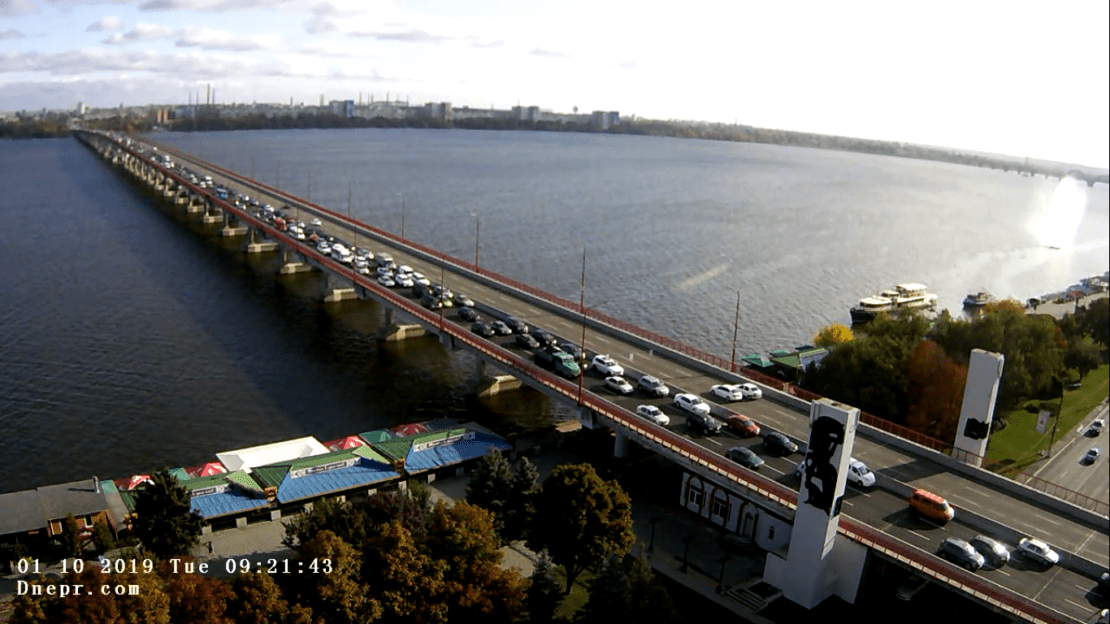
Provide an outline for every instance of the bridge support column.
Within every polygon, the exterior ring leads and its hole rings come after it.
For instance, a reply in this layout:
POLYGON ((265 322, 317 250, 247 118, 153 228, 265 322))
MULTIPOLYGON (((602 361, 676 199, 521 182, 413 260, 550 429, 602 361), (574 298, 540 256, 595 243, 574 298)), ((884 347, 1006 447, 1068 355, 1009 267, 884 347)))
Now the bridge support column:
POLYGON ((351 282, 345 280, 329 272, 325 272, 326 278, 326 291, 323 298, 323 302, 327 303, 338 302, 348 299, 357 299, 358 297, 351 282))
POLYGON ((483 378, 483 382, 479 385, 478 397, 488 397, 506 391, 518 389, 523 385, 521 381, 512 375, 498 375, 488 378, 483 378))
POLYGON ((220 223, 224 218, 223 211, 218 208, 212 208, 210 205, 201 221, 206 224, 220 223))
MULTIPOLYGON (((298 253, 287 248, 283 248, 283 263, 279 270, 279 274, 289 274, 312 271, 313 267, 307 263, 301 262, 302 259, 298 253)), ((257 245, 266 245, 266 242, 261 242, 257 245)))
POLYGON ((424 327, 418 324, 401 324, 397 325, 389 325, 385 327, 381 337, 382 341, 400 341, 408 338, 419 337, 426 335, 427 331, 424 327))
POLYGON ((238 222, 231 213, 223 211, 224 217, 224 226, 221 231, 221 235, 225 237, 246 235, 248 231, 248 227, 238 222))
POLYGON ((614 457, 619 458, 627 457, 629 441, 628 437, 618 430, 615 434, 614 453, 614 457))
POLYGON ((440 331, 438 335, 439 340, 440 344, 452 350, 456 349, 455 348, 455 341, 453 336, 445 332, 440 331))
POLYGON ((249 253, 256 253, 274 251, 278 250, 279 244, 275 241, 259 240, 258 230, 247 227, 248 243, 245 250, 249 253))

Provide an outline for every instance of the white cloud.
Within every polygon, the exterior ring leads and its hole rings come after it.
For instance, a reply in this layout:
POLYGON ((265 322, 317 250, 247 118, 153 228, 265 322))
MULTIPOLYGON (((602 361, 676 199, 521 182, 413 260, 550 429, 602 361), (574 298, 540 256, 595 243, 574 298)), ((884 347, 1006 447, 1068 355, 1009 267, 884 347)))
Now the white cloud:
POLYGON ((30 14, 36 14, 41 11, 38 6, 29 0, 0 0, 0 16, 8 18, 12 18, 30 14))
POLYGON ((533 56, 557 58, 570 58, 568 54, 558 51, 551 50, 543 48, 534 48, 529 51, 529 54, 533 56))
POLYGON ((122 28, 121 20, 115 16, 110 16, 102 18, 96 22, 88 26, 85 30, 86 32, 109 31, 118 30, 122 28))
POLYGON ((11 28, 0 30, 0 40, 13 39, 25 38, 25 35, 21 32, 11 28))
POLYGON ((174 44, 179 47, 197 47, 208 50, 245 51, 277 48, 281 42, 278 37, 269 35, 239 36, 223 31, 205 28, 186 28, 178 32, 180 38, 174 44))
POLYGON ((174 35, 176 31, 172 29, 157 25, 142 23, 138 23, 129 31, 122 34, 115 33, 106 38, 102 43, 113 45, 117 45, 168 38, 174 35))

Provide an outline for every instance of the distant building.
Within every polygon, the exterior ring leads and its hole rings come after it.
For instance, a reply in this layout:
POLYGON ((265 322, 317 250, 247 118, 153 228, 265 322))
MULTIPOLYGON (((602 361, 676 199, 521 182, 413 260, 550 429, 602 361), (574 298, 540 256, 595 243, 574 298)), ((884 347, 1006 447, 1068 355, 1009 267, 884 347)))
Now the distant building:
POLYGON ((331 113, 346 118, 350 118, 355 116, 355 104, 354 100, 334 100, 329 103, 331 113))
POLYGON ((620 119, 619 112, 615 111, 595 111, 592 113, 591 124, 594 130, 607 130, 620 124, 620 119))

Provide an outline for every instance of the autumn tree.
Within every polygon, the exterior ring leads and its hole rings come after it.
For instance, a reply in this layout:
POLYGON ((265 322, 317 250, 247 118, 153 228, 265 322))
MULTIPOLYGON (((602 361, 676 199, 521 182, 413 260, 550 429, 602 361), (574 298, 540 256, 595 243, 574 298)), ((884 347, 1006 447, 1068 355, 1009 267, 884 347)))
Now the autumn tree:
POLYGON ((435 560, 425 553, 413 539, 412 535, 399 520, 393 520, 378 527, 375 536, 370 539, 364 552, 363 581, 371 594, 381 606, 383 622, 414 622, 418 624, 447 622, 447 607, 443 600, 445 562, 435 560))
POLYGON ((906 416, 906 426, 918 432, 943 441, 954 441, 958 428, 968 367, 956 363, 946 355, 936 342, 925 340, 917 344, 911 355, 908 367, 908 394, 909 404, 906 416))
POLYGON ((252 572, 248 570, 239 573, 232 581, 233 598, 229 601, 228 612, 238 624, 311 624, 311 610, 298 604, 291 609, 280 587, 267 572, 252 572))
POLYGON ((441 501, 433 509, 430 516, 427 540, 427 555, 438 561, 445 563, 443 597, 452 621, 511 622, 523 613, 524 592, 518 571, 514 569, 505 570, 500 567, 503 557, 498 539, 493 529, 493 518, 491 512, 461 500, 450 507, 441 501))
POLYGON ((81 552, 81 529, 74 516, 70 513, 64 517, 62 531, 59 537, 59 545, 62 556, 67 558, 78 557, 81 552))
POLYGON ((169 600, 170 617, 173 624, 235 624, 235 620, 228 614, 228 602, 233 596, 229 581, 208 577, 192 572, 187 572, 180 561, 176 573, 170 561, 163 561, 158 564, 158 573, 165 581, 163 589, 169 600))
POLYGON ((152 481, 139 490, 135 498, 135 518, 132 525, 134 534, 140 539, 144 548, 157 558, 164 559, 187 554, 198 542, 204 521, 202 517, 190 507, 190 494, 165 469, 152 474, 152 481))
POLYGON ((603 481, 589 464, 557 466, 541 487, 536 499, 536 515, 527 547, 535 551, 547 549, 556 564, 563 566, 567 581, 565 593, 569 594, 575 580, 585 568, 600 564, 609 554, 623 557, 631 548, 636 538, 632 530, 631 503, 629 497, 616 481, 603 481))
POLYGON ((297 576, 295 590, 301 599, 297 602, 311 609, 313 620, 335 624, 355 624, 374 621, 382 616, 382 608, 378 601, 370 597, 366 588, 360 581, 361 554, 332 531, 324 529, 299 547, 297 556, 298 566, 303 572, 297 576), (318 567, 315 571, 308 562, 315 562, 318 567))
POLYGON ((551 559, 546 550, 539 553, 531 578, 531 582, 527 591, 527 605, 529 616, 529 621, 536 624, 552 622, 556 611, 563 600, 563 596, 554 569, 551 559))
MULTIPOLYGON (((131 624, 170 624, 169 598, 162 589, 163 581, 156 573, 117 573, 103 574, 99 566, 87 565, 80 573, 69 571, 59 582, 70 586, 79 585, 87 589, 81 593, 62 597, 46 594, 40 596, 20 595, 13 600, 14 608, 10 624, 117 624, 122 621, 131 624), (137 593, 120 596, 110 592, 106 595, 94 589, 104 586, 114 587, 120 585, 125 586, 134 585, 139 589, 137 593)), ((54 581, 39 577, 39 584, 58 584, 54 581)))
POLYGON ((823 328, 816 333, 813 338, 815 346, 823 348, 831 348, 852 340, 854 336, 850 328, 842 324, 832 324, 823 328))

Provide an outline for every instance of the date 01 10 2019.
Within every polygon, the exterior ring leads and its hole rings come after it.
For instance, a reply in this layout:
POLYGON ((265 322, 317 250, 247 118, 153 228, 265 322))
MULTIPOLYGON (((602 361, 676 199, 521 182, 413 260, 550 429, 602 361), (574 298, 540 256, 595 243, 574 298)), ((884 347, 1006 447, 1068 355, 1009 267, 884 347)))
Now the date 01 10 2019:
MULTIPOLYGON (((332 572, 332 560, 325 558, 307 560, 271 559, 255 562, 247 558, 237 559, 232 558, 224 561, 224 569, 229 575, 241 572, 266 572, 270 574, 288 574, 317 573, 328 574, 332 572)), ((153 573, 155 565, 151 559, 111 559, 102 557, 92 565, 99 566, 99 572, 104 574, 153 573)), ((172 573, 207 574, 212 570, 211 563, 206 561, 184 560, 175 558, 168 561, 172 573)), ((61 560, 61 575, 72 571, 79 574, 84 572, 86 561, 79 559, 61 560)), ((37 574, 41 572, 39 560, 35 559, 22 559, 15 566, 20 574, 32 573, 37 574)))

